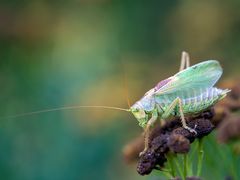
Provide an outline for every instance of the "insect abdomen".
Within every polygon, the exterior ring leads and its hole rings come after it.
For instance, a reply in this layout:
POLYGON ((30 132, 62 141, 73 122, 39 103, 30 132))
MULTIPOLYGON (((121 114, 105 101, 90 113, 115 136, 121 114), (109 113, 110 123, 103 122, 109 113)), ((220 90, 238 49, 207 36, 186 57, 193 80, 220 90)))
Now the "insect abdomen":
POLYGON ((214 88, 207 88, 209 89, 201 90, 202 92, 198 95, 194 97, 190 98, 182 99, 183 112, 186 114, 193 113, 198 113, 202 111, 207 109, 212 106, 224 97, 225 97, 228 91, 229 90, 225 90, 214 88))
MULTIPOLYGON (((196 114, 201 112, 207 109, 212 106, 224 97, 226 96, 227 92, 229 92, 229 90, 224 90, 212 87, 213 88, 201 89, 197 90, 199 91, 194 91, 190 89, 189 90, 188 92, 176 94, 173 96, 169 96, 169 99, 163 97, 162 101, 159 103, 157 103, 159 106, 162 112, 165 112, 166 110, 170 105, 173 101, 175 99, 178 97, 181 99, 184 114, 196 114)), ((179 116, 179 113, 178 106, 175 111, 173 111, 172 115, 175 116, 179 116)))

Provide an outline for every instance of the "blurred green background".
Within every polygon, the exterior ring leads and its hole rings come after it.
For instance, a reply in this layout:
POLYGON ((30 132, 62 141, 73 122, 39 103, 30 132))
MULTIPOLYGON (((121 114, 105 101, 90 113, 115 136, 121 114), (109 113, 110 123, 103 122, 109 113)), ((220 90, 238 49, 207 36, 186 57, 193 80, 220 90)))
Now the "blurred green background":
MULTIPOLYGON (((151 88, 159 81, 177 72, 179 67, 181 51, 189 51, 193 63, 208 59, 218 59, 224 67, 224 74, 223 79, 239 76, 240 38, 240 0, 218 1, 212 1, 204 0, 200 1, 182 0, 175 1, 99 0, 48 0, 0 0, 0 82, 1 86, 0 101, 0 113, 1 117, 32 111, 68 105, 107 105, 128 108, 125 96, 126 88, 123 81, 124 71, 128 82, 131 103, 139 99, 147 90, 151 88)), ((142 131, 134 117, 128 113, 108 110, 87 109, 60 111, 16 118, 0 120, 0 179, 85 179, 121 180, 126 179, 159 179, 153 175, 149 177, 142 177, 137 174, 135 165, 127 165, 124 161, 122 154, 123 145, 142 131)), ((219 157, 215 151, 219 151, 228 158, 229 152, 227 147, 217 147, 213 134, 205 146, 206 152, 204 168, 204 176, 207 180, 212 177, 219 179, 231 174, 231 168, 228 161, 219 162, 219 157)))

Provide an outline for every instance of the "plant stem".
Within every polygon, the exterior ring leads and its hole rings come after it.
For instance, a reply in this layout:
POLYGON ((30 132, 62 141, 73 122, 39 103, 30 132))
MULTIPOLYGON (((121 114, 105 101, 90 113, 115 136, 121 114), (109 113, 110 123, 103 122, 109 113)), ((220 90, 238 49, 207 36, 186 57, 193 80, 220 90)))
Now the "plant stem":
POLYGON ((176 175, 174 164, 173 160, 174 162, 173 158, 174 158, 173 154, 169 153, 168 156, 168 160, 171 171, 172 178, 173 177, 177 176, 176 175))
POLYGON ((184 178, 184 174, 182 168, 179 163, 177 158, 175 161, 175 163, 176 165, 180 175, 183 180, 184 178))
POLYGON ((237 157, 234 151, 233 147, 231 147, 230 151, 231 149, 231 155, 232 161, 231 166, 232 174, 234 179, 239 179, 238 174, 239 171, 238 170, 237 157))
POLYGON ((198 162, 197 173, 197 177, 200 177, 202 169, 203 155, 204 157, 203 146, 203 139, 202 138, 198 140, 198 162))
POLYGON ((184 176, 183 174, 184 177, 184 180, 186 180, 188 169, 188 154, 184 154, 183 157, 183 169, 184 167, 183 172, 184 176))

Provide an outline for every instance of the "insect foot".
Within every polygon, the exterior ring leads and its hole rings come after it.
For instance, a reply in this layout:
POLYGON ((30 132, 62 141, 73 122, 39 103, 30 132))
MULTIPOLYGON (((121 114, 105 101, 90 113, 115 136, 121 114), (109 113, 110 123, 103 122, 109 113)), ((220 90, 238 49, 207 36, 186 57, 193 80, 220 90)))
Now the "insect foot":
POLYGON ((139 153, 139 157, 140 157, 147 152, 147 149, 144 149, 143 151, 139 153))
POLYGON ((184 126, 184 128, 188 130, 190 132, 195 134, 196 136, 197 134, 197 133, 195 129, 196 128, 196 124, 194 127, 194 129, 191 128, 187 126, 184 126))

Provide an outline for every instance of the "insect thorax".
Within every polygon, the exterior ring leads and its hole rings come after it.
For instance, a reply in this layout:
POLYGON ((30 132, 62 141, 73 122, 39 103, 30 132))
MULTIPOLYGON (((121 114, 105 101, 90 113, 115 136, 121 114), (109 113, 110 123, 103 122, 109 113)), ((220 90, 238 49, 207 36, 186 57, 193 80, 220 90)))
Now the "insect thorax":
POLYGON ((154 110, 155 106, 155 101, 153 97, 151 96, 145 96, 147 97, 143 97, 139 102, 144 110, 147 112, 150 112, 154 110))

